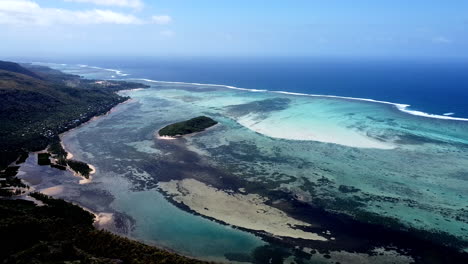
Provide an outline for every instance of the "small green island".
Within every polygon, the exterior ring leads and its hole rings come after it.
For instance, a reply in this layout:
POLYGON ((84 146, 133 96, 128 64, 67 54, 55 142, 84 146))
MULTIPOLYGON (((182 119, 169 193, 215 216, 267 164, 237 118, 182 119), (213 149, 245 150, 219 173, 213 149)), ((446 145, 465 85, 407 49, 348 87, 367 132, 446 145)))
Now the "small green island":
POLYGON ((201 132, 208 128, 217 124, 218 122, 208 117, 204 116, 200 116, 192 119, 176 123, 169 125, 163 128, 158 132, 160 136, 177 137, 197 132, 201 132))

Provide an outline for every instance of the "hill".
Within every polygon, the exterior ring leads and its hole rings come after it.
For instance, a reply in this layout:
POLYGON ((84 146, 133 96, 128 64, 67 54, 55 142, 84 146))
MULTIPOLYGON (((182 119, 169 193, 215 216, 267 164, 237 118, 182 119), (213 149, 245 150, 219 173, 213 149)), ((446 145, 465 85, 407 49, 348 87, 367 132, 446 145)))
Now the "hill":
MULTIPOLYGON (((15 177, 19 169, 16 165, 8 166, 13 162, 20 163, 25 161, 28 152, 42 150, 49 146, 49 150, 56 154, 66 154, 59 143, 58 134, 77 126, 93 117, 107 112, 114 106, 128 99, 115 94, 118 90, 146 86, 141 84, 128 82, 86 80, 74 75, 65 74, 47 67, 26 65, 26 68, 15 63, 0 62, 0 179, 0 263, 155 263, 202 263, 165 250, 150 246, 101 230, 95 229, 93 225, 94 215, 73 204, 37 193, 29 194, 41 207, 30 201, 8 199, 2 198, 22 193, 21 189, 30 188, 15 177)), ((83 170, 83 163, 67 160, 68 164, 75 170, 83 170)))
POLYGON ((128 82, 85 80, 76 75, 65 74, 42 66, 32 66, 28 69, 18 64, 9 62, 0 62, 0 122, 2 126, 0 133, 0 170, 4 169, 7 165, 16 160, 22 152, 36 151, 44 149, 63 132, 76 126, 90 119, 94 116, 106 113, 114 106, 128 99, 120 96, 114 92, 118 90, 146 86, 141 84, 128 82))
POLYGON ((17 73, 26 75, 34 78, 41 79, 43 78, 41 77, 35 73, 23 67, 16 63, 12 62, 4 61, 0 61, 0 70, 2 70, 17 73))
POLYGON ((32 201, 16 200, 0 200, 0 234, 0 263, 120 263, 146 263, 150 264, 167 263, 204 263, 199 261, 180 256, 176 254, 115 235, 109 232, 95 229, 93 225, 94 216, 90 213, 75 205, 37 193, 30 194, 44 205, 36 206, 32 201))

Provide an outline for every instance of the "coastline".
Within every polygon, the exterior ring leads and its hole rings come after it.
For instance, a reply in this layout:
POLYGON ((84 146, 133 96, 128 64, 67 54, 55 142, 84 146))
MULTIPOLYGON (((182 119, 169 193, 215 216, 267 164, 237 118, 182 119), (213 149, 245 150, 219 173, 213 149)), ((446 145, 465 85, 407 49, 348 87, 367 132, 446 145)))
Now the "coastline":
MULTIPOLYGON (((350 100, 354 100, 391 105, 400 111, 415 116, 437 119, 459 121, 468 122, 468 118, 464 117, 454 117, 455 113, 449 112, 451 115, 445 115, 448 113, 439 114, 435 114, 422 111, 409 109, 411 105, 403 103, 397 103, 388 101, 378 100, 370 98, 366 98, 345 96, 321 94, 312 94, 274 90, 243 88, 230 85, 188 82, 156 80, 145 78, 127 78, 126 80, 137 80, 155 83, 180 84, 188 84, 198 86, 204 86, 217 87, 238 90, 254 92, 266 92, 283 94, 297 96, 306 96, 315 97, 332 98, 350 100)), ((119 70, 81 64, 74 64, 80 67, 85 68, 98 69, 113 72, 118 76, 126 77, 130 75, 119 70)), ((64 66, 68 64, 57 63, 31 62, 34 64, 44 64, 48 65, 52 64, 64 66)), ((111 77, 115 79, 115 76, 111 77)))
MULTIPOLYGON (((75 127, 60 134, 59 133, 59 137, 60 143, 62 147, 67 153, 67 159, 70 159, 74 157, 73 153, 66 147, 66 145, 63 140, 63 137, 75 130, 83 126, 95 121, 112 113, 115 112, 115 108, 116 108, 121 105, 136 102, 134 99, 130 98, 126 100, 125 101, 115 105, 110 110, 103 114, 92 117, 90 120, 86 121, 75 127)), ((86 162, 86 163, 89 167, 91 169, 90 174, 87 178, 69 168, 69 166, 66 166, 68 172, 69 171, 75 176, 80 178, 79 183, 80 184, 87 184, 92 182, 92 177, 91 175, 96 173, 96 168, 95 166, 91 164, 86 162)), ((127 89, 130 90, 134 90, 132 89, 127 89)))
POLYGON ((174 136, 160 136, 159 133, 160 130, 168 125, 172 125, 170 124, 165 125, 158 129, 157 130, 154 134, 156 139, 163 140, 173 140, 182 138, 187 137, 191 137, 197 135, 197 134, 205 132, 214 128, 218 126, 220 124, 219 122, 207 128, 202 131, 190 133, 189 134, 174 136))
MULTIPOLYGON (((81 127, 108 115, 115 112, 116 108, 121 105, 131 103, 136 101, 131 98, 115 105, 109 110, 102 114, 94 116, 90 119, 60 134, 59 133, 59 138, 61 146, 67 153, 67 159, 70 159, 74 157, 73 153, 68 150, 66 145, 62 139, 66 134, 71 132, 81 127)), ((31 200, 29 194, 35 191, 38 191, 45 194, 53 197, 62 193, 65 190, 61 184, 53 186, 48 187, 44 189, 36 189, 32 187, 33 183, 30 182, 25 179, 21 179, 21 181, 25 182, 30 188, 24 193, 16 197, 19 199, 31 200)), ((85 163, 91 168, 90 176, 87 178, 80 174, 74 171, 68 166, 66 166, 66 171, 78 178, 78 184, 87 184, 92 182, 92 174, 95 174, 97 170, 95 166, 88 163, 85 163)), ((98 217, 101 212, 93 212, 85 207, 78 204, 75 204, 97 216, 95 221, 99 221, 99 217, 98 217)), ((47 152, 47 149, 39 151, 29 152, 34 154, 47 152)), ((11 197, 15 199, 15 196, 11 197)))
MULTIPOLYGON (((116 106, 115 106, 105 114, 97 116, 96 117, 97 118, 103 117, 102 116, 107 114, 113 110, 114 108, 118 106, 117 104, 116 106)), ((90 121, 95 120, 95 117, 94 118, 93 116, 92 120, 88 120, 86 123, 90 121)), ((74 128, 77 128, 83 124, 86 124, 84 123, 83 123, 78 126, 74 128)), ((69 132, 71 131, 67 131, 62 134, 64 134, 68 132, 69 132)), ((227 224, 228 225, 227 223, 223 223, 223 224, 227 224)), ((72 155, 74 154, 69 153, 72 155)))

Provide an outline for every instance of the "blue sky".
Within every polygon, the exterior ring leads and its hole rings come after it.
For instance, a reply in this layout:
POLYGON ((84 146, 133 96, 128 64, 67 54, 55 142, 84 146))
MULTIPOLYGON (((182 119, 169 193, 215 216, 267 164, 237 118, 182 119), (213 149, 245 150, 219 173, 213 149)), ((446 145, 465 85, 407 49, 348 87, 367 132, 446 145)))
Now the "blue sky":
POLYGON ((221 56, 315 56, 442 57, 468 57, 468 1, 460 0, 443 1, 401 0, 386 1, 366 0, 293 0, 289 1, 271 0, 237 0, 233 1, 207 0, 60 0, 0 0, 0 52, 1 56, 101 55, 154 56, 160 55, 221 56))

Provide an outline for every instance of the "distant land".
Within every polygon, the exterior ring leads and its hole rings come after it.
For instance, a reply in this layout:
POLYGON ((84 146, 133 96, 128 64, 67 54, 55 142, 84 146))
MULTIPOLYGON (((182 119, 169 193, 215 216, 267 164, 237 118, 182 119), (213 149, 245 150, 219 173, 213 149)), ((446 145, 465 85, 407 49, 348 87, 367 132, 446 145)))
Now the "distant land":
POLYGON ((80 207, 59 199, 55 199, 43 194, 34 192, 24 183, 16 177, 20 164, 26 160, 30 152, 43 151, 38 154, 38 164, 63 169, 69 168, 87 179, 91 170, 87 163, 67 158, 67 153, 60 144, 59 134, 78 126, 95 116, 104 114, 118 104, 129 99, 115 94, 118 90, 149 87, 140 83, 117 81, 88 80, 76 75, 67 74, 45 67, 26 64, 21 65, 13 62, 0 61, 0 122, 2 126, 0 133, 0 194, 0 263, 52 263, 61 263, 68 261, 75 263, 202 263, 202 262, 118 236, 106 231, 96 229, 93 225, 95 216, 80 207), (15 198, 24 193, 29 193, 29 201, 15 198))

